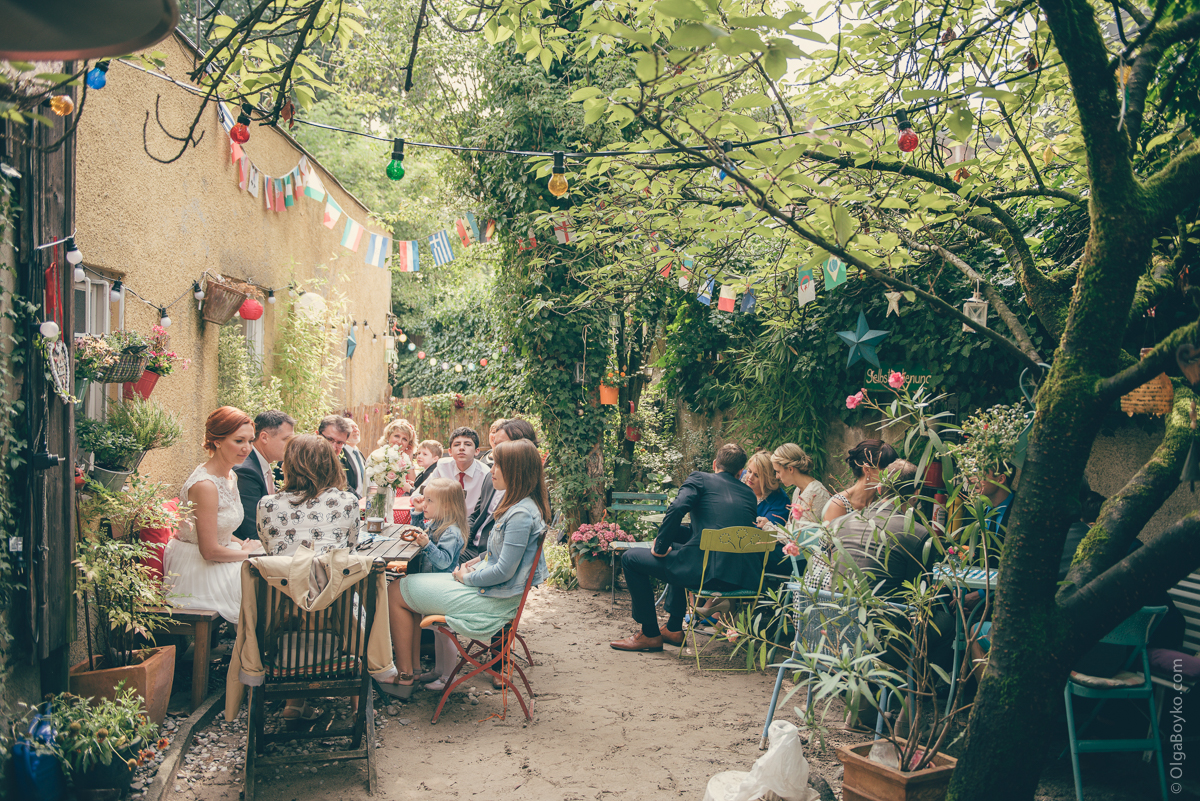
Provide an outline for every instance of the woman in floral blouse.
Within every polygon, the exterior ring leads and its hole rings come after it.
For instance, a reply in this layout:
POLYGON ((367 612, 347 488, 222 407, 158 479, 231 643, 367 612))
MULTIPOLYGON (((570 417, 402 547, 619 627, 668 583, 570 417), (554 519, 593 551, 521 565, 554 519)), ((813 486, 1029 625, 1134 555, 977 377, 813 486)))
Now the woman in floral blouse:
POLYGON ((347 491, 346 475, 332 446, 319 435, 298 435, 288 441, 282 463, 284 483, 281 493, 262 497, 257 508, 257 530, 267 555, 289 555, 301 546, 312 549, 318 555, 336 549, 356 547, 358 541, 360 522, 358 501, 355 495, 347 491))

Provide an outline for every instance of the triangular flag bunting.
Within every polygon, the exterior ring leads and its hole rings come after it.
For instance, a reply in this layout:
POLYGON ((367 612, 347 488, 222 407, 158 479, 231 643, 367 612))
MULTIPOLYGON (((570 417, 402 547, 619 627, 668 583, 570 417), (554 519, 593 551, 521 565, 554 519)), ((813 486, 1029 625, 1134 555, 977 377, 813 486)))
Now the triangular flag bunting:
POLYGON ((365 263, 381 268, 385 266, 385 262, 391 253, 391 239, 381 234, 370 233, 369 238, 368 247, 364 259, 365 263))
POLYGON ((325 227, 333 229, 343 212, 340 207, 330 194, 326 200, 323 223, 325 227))
POLYGON ((732 285, 725 284, 721 287, 719 295, 718 310, 726 312, 734 312, 735 306, 736 294, 732 285))
POLYGON ((358 223, 352 219, 348 218, 341 241, 342 246, 352 251, 357 252, 365 229, 358 223))
POLYGON ((399 241, 397 244, 397 254, 396 263, 400 271, 405 272, 414 272, 419 271, 419 254, 417 241, 399 241))
POLYGON ((470 229, 463 219, 456 219, 456 230, 461 240, 464 247, 470 247, 473 243, 471 236, 470 229))
POLYGON ((453 258, 453 254, 447 233, 443 230, 432 235, 428 238, 431 252, 435 265, 440 266, 450 262, 453 258))
POLYGON ((802 306, 816 299, 815 284, 814 274, 812 270, 800 270, 798 274, 798 297, 799 305, 802 306))

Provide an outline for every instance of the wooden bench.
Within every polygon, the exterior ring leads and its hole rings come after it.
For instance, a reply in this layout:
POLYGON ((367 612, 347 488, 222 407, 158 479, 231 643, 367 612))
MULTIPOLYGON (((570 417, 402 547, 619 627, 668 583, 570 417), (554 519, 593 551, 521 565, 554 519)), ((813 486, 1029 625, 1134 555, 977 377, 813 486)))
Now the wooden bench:
POLYGON ((184 635, 194 637, 192 688, 190 710, 194 712, 204 701, 208 693, 209 664, 211 653, 211 640, 214 627, 220 620, 220 614, 214 610, 168 607, 158 607, 148 610, 168 618, 161 632, 172 635, 184 635))

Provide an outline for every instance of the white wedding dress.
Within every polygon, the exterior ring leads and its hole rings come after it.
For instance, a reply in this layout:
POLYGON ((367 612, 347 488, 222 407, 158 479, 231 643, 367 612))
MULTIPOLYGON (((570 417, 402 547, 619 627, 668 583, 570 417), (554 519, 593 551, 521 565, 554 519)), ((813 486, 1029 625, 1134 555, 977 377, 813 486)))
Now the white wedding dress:
MULTIPOLYGON (((168 588, 168 598, 175 607, 215 610, 226 620, 236 625, 240 611, 241 593, 240 577, 242 561, 216 562, 206 560, 199 551, 194 515, 190 514, 180 524, 175 536, 166 546, 164 558, 164 582, 168 588)), ((189 489, 200 481, 210 481, 217 487, 218 497, 217 532, 219 545, 239 550, 240 546, 230 544, 233 533, 242 522, 244 513, 234 474, 226 478, 210 474, 202 464, 196 468, 182 487, 179 498, 181 504, 188 502, 189 489)))

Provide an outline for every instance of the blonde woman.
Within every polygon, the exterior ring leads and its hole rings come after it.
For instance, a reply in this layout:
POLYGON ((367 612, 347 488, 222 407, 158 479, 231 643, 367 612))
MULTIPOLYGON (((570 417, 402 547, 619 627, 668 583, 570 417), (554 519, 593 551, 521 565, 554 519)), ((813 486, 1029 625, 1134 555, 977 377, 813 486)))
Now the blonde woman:
POLYGON ((830 497, 830 493, 822 483, 811 475, 814 464, 812 459, 799 445, 792 443, 787 443, 777 447, 771 456, 771 461, 776 476, 781 484, 794 488, 792 500, 793 510, 791 514, 799 521, 818 524, 822 521, 822 515, 830 497))
POLYGON ((771 524, 784 524, 788 516, 788 496, 780 487, 780 482, 775 471, 771 452, 761 450, 750 456, 742 480, 755 494, 757 501, 756 526, 765 529, 771 524))
MULTIPOLYGON (((410 422, 402 418, 392 420, 388 423, 377 443, 380 448, 387 446, 396 446, 411 459, 415 459, 414 450, 417 439, 415 428, 410 422)), ((412 491, 414 482, 418 475, 414 462, 414 467, 405 477, 404 494, 412 491)))

